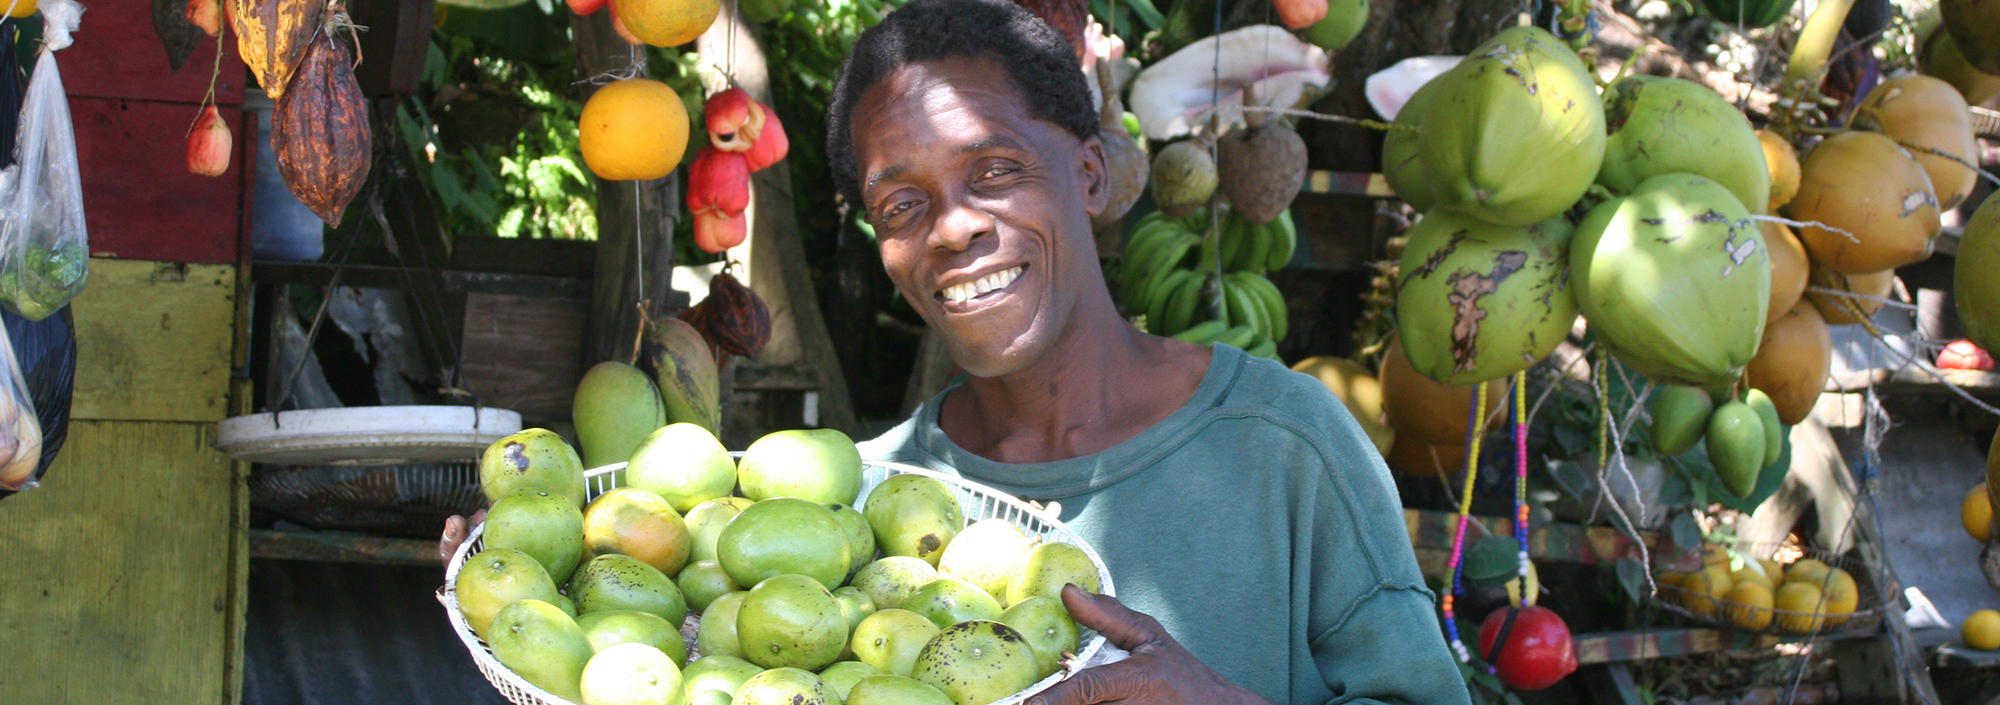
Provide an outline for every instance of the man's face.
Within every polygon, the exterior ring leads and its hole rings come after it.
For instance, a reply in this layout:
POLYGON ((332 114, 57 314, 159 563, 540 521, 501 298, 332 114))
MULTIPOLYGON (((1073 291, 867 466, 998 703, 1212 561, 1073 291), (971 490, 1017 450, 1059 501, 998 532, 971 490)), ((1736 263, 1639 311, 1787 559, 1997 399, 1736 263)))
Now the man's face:
POLYGON ((1102 152, 1094 137, 1085 143, 1054 124, 1035 118, 1002 67, 990 60, 961 58, 903 66, 872 87, 854 107, 851 125, 868 221, 875 228, 885 269, 902 294, 940 336, 954 360, 974 376, 993 377, 1016 372, 1038 361, 1067 331, 1085 291, 1103 290, 1089 218, 1103 207, 1105 182, 1102 152))

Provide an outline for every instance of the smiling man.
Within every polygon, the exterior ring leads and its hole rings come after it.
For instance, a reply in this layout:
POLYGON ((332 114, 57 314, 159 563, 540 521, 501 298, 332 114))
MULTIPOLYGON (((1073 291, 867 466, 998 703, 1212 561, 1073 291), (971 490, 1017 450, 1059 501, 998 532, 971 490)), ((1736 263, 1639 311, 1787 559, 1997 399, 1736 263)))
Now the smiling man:
POLYGON ((1109 702, 1464 703, 1468 701, 1412 553, 1392 482, 1374 448, 1341 404, 1316 381, 1226 346, 1199 346, 1144 334, 1119 316, 1101 275, 1090 220, 1106 203, 1106 170, 1089 93, 1066 40, 1028 12, 1001 0, 917 0, 892 13, 859 40, 836 87, 829 117, 829 152, 843 196, 867 213, 889 277, 969 374, 888 434, 863 445, 864 455, 955 473, 1024 498, 1062 503, 1062 519, 1090 541, 1112 568, 1119 600, 1067 590, 1063 598, 1076 618, 1134 654, 1129 660, 1083 671, 1038 698, 1051 705, 1109 702))

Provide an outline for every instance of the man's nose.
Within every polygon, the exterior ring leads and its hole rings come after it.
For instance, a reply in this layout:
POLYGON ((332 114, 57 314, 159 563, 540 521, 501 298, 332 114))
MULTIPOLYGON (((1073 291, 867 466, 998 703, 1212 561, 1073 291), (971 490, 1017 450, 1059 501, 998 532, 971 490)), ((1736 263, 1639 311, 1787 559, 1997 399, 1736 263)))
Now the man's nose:
POLYGON ((991 234, 995 228, 993 218, 969 199, 959 196, 949 200, 945 209, 938 219, 933 230, 933 246, 958 251, 965 251, 980 237, 991 234))

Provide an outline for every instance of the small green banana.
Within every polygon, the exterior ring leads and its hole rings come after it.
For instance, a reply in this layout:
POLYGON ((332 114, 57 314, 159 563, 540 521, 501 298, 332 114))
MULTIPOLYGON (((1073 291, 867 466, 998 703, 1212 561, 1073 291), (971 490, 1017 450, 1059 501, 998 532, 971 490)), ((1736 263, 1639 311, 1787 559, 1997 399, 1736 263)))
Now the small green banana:
POLYGON ((1229 345, 1240 349, 1244 349, 1251 344, 1257 337, 1255 330, 1249 325, 1237 325, 1230 328, 1217 338, 1216 343, 1229 345))
POLYGON ((1149 304, 1148 311, 1148 331, 1156 335, 1170 335, 1168 314, 1173 294, 1179 285, 1188 278, 1198 276, 1192 270, 1170 269, 1161 284, 1152 288, 1148 295, 1149 304))
POLYGON ((1189 328, 1169 336, 1175 339, 1198 344, 1210 344, 1229 329, 1224 322, 1213 320, 1207 320, 1196 324, 1189 328))
POLYGON ((1194 316, 1206 278, 1198 273, 1193 277, 1180 279, 1180 283, 1173 291, 1167 308, 1165 334, 1170 335, 1187 329, 1195 322, 1194 316))
POLYGON ((1163 244, 1149 258, 1144 270, 1144 279, 1141 285, 1144 291, 1141 295, 1147 303, 1149 310, 1154 302, 1153 298, 1166 290, 1161 285, 1170 274, 1178 269, 1179 263, 1186 258, 1188 251, 1201 243, 1199 238, 1189 233, 1181 233, 1174 236, 1173 240, 1163 244))
POLYGON ((1279 360, 1276 354, 1276 343, 1268 338, 1260 338, 1255 341, 1244 351, 1252 356, 1270 359, 1275 361, 1279 360))
POLYGON ((1261 296, 1253 288, 1253 284, 1247 278, 1259 276, 1248 272, 1237 272, 1229 274, 1230 280, 1229 293, 1236 298, 1231 302, 1245 312, 1240 322, 1250 324, 1258 334, 1269 337, 1271 330, 1270 314, 1265 309, 1261 296))
POLYGON ((1272 234, 1268 224, 1251 224, 1246 228, 1247 244, 1240 256, 1230 268, 1233 271, 1263 272, 1272 242, 1272 234))
POLYGON ((1297 231, 1289 209, 1285 209, 1270 226, 1274 240, 1265 267, 1266 271, 1273 271, 1282 269, 1289 264, 1296 251, 1297 243, 1297 231))
POLYGON ((1257 275, 1242 278, 1242 284, 1256 294, 1263 309, 1271 318, 1271 327, 1268 335, 1275 341, 1283 341, 1288 331, 1288 308, 1282 294, 1268 278, 1257 275))

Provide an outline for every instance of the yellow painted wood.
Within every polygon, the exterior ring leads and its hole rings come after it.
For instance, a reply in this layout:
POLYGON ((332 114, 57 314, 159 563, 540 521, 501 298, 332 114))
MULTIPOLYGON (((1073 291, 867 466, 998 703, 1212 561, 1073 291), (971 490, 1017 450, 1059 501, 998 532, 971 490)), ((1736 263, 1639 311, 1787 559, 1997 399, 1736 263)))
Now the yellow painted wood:
POLYGON ((93 257, 88 288, 72 303, 79 351, 72 417, 80 419, 171 421, 217 421, 228 413, 230 365, 235 341, 237 276, 234 265, 187 264, 93 257))
POLYGON ((240 524, 239 469, 213 447, 215 424, 73 420, 65 447, 40 488, 1 499, 0 503, 0 703, 231 703, 237 692, 242 582, 247 563, 240 524))

